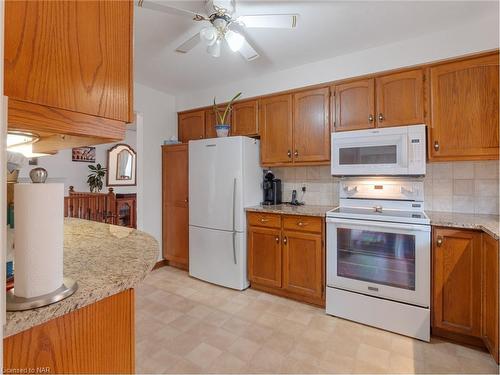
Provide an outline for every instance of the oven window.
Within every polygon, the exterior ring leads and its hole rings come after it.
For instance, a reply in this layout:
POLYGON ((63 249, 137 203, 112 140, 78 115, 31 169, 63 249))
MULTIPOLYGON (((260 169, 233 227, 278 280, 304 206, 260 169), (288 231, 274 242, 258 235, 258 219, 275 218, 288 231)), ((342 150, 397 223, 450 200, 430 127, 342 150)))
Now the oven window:
POLYGON ((373 146, 361 147, 339 148, 339 161, 340 165, 352 165, 375 164, 397 164, 397 145, 386 145, 384 146, 373 146))
POLYGON ((411 290, 415 290, 415 235, 391 233, 343 228, 337 228, 337 275, 342 277, 411 290))

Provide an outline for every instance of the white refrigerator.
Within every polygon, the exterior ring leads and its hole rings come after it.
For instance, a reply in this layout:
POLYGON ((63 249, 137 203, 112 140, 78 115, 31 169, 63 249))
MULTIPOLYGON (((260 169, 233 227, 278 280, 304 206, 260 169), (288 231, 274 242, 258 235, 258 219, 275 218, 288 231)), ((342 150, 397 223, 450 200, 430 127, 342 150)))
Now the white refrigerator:
POLYGON ((247 275, 246 229, 246 217, 244 208, 259 204, 262 197, 261 183, 262 171, 259 164, 259 141, 248 137, 225 137, 191 141, 189 143, 189 274, 196 278, 233 289, 242 290, 249 286, 247 275))

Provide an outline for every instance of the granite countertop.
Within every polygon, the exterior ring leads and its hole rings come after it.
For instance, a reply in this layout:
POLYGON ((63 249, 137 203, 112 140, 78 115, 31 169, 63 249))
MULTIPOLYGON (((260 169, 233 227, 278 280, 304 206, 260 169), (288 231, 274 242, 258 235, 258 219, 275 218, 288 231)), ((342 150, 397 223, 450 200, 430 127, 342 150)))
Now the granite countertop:
POLYGON ((4 333, 4 337, 10 336, 96 302, 105 298, 136 286, 149 272, 157 261, 159 245, 153 237, 141 231, 124 227, 84 220, 66 218, 64 224, 64 275, 75 279, 78 283, 78 290, 71 296, 57 303, 36 309, 18 312, 7 312, 4 333))
POLYGON ((326 216, 326 212, 336 207, 335 206, 308 205, 296 206, 285 204, 278 205, 263 205, 248 207, 247 206, 246 211, 255 212, 273 213, 280 214, 294 215, 315 216, 324 217, 326 216))
POLYGON ((475 214, 467 213, 457 213, 449 212, 427 211, 426 209, 425 213, 430 217, 431 225, 448 227, 474 229, 481 230, 498 240, 500 237, 500 221, 498 215, 475 214))

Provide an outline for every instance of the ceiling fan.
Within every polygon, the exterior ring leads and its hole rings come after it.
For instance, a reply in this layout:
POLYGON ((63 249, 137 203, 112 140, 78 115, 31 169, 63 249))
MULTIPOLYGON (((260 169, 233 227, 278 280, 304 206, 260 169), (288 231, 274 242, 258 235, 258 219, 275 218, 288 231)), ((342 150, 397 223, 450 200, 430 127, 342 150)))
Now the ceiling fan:
POLYGON ((206 46, 207 52, 214 57, 219 57, 221 52, 221 46, 224 40, 233 52, 237 51, 248 61, 254 60, 258 58, 259 54, 244 36, 245 28, 278 28, 291 29, 296 27, 298 14, 277 14, 235 15, 235 7, 234 0, 206 0, 207 14, 198 13, 178 8, 150 0, 137 0, 136 4, 139 7, 163 12, 175 15, 187 16, 191 17, 194 21, 200 21, 209 22, 210 24, 176 48, 176 52, 187 53, 198 44, 203 41, 206 46))

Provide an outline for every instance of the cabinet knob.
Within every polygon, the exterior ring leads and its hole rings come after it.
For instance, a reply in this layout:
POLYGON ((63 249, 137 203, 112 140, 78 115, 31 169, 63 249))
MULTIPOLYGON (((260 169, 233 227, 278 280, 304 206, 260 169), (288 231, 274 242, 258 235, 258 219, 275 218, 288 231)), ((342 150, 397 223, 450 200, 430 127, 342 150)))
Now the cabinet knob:
POLYGON ((292 155, 290 150, 288 150, 287 153, 288 157, 291 158, 291 154, 292 155))
POLYGON ((374 117, 371 113, 368 118, 369 123, 370 122, 373 122, 374 121, 374 117))
POLYGON ((199 136, 199 139, 203 139, 203 136, 199 136))
POLYGON ((185 203, 188 203, 188 198, 186 198, 185 201, 185 203))
POLYGON ((440 147, 440 146, 438 141, 434 141, 434 149, 435 151, 439 151, 440 147))
POLYGON ((299 154, 297 150, 294 152, 294 156, 297 157, 299 156, 299 154))
POLYGON ((277 244, 279 244, 280 240, 279 236, 275 236, 277 237, 275 239, 277 244))
POLYGON ((265 223, 269 221, 269 219, 263 218, 260 219, 261 223, 265 223))
POLYGON ((384 117, 382 113, 379 113, 378 118, 379 121, 383 121, 384 119, 384 117))
POLYGON ((436 245, 439 247, 441 247, 443 243, 443 238, 440 236, 437 237, 436 245))
POLYGON ((287 237, 285 237, 287 236, 283 237, 283 242, 286 246, 287 242, 287 237))
POLYGON ((296 224, 301 227, 309 225, 308 224, 307 222, 303 222, 301 221, 296 224))

